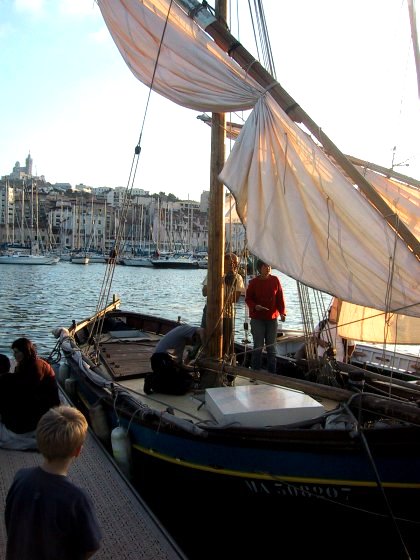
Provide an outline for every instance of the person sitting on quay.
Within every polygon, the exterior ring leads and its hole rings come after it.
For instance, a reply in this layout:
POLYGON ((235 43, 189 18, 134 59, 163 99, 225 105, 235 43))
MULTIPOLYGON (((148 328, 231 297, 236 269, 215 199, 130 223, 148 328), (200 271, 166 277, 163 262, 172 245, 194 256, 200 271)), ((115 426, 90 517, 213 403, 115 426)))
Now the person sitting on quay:
POLYGON ((35 345, 27 338, 22 337, 13 341, 12 348, 16 362, 14 373, 6 373, 0 376, 0 413, 1 417, 0 430, 0 447, 16 449, 36 449, 36 444, 34 431, 41 416, 51 408, 60 404, 58 387, 54 371, 48 363, 37 355, 35 345))
POLYGON ((60 559, 65 560, 86 559, 91 557, 100 547, 102 536, 101 531, 92 502, 84 490, 76 486, 66 478, 71 464, 79 455, 86 438, 88 427, 87 421, 81 412, 71 406, 60 406, 49 410, 40 418, 36 431, 37 446, 44 459, 43 464, 35 467, 20 469, 16 474, 6 497, 5 516, 7 539, 6 560, 60 559))

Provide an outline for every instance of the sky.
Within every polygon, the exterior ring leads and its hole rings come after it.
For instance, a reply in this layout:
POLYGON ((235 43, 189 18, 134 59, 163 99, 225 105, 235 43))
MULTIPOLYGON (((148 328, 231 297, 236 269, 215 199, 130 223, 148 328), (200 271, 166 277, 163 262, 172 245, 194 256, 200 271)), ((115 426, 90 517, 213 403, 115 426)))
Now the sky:
MULTIPOLYGON (((150 191, 172 193, 180 198, 198 200, 202 192, 209 189, 210 129, 196 118, 199 113, 178 106, 153 93, 146 113, 148 89, 133 76, 118 51, 93 0, 0 0, 0 176, 11 173, 16 160, 22 165, 30 151, 34 163, 33 174, 45 176, 47 181, 102 187, 127 186, 134 150, 144 123, 141 139, 141 153, 134 187, 150 191)), ((334 0, 264 0, 265 12, 278 81, 344 153, 387 167, 394 163, 405 163, 395 169, 401 173, 420 179, 420 109, 406 0, 356 0, 338 2, 334 0)), ((256 54, 253 38, 246 25, 231 22, 232 32, 251 53, 256 54)), ((231 0, 231 13, 237 13, 236 0, 231 0)), ((248 6, 247 0, 239 0, 240 7, 248 6)))

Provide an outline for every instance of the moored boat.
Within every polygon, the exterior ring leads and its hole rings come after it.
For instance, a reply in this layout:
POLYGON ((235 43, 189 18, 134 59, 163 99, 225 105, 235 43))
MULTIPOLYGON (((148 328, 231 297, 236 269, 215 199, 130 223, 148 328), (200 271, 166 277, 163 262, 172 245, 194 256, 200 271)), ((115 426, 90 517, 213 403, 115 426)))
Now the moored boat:
MULTIPOLYGON (((210 268, 206 344, 196 362, 191 388, 185 395, 149 394, 144 389, 144 378, 150 370, 150 358, 158 340, 178 323, 113 307, 68 329, 56 329, 71 374, 61 382, 93 422, 95 407, 101 406, 109 432, 119 425, 124 431, 133 454, 132 472, 140 481, 157 487, 162 479, 211 496, 213 504, 237 494, 247 496, 250 512, 259 498, 277 508, 285 497, 363 509, 373 515, 386 515, 402 524, 420 521, 417 504, 420 493, 420 386, 338 362, 327 355, 315 363, 277 355, 277 374, 247 369, 248 348, 237 345, 233 356, 221 356, 222 278, 223 243, 215 244, 209 241, 210 268), (229 386, 228 375, 235 376, 235 386, 229 386), (307 381, 318 371, 317 382, 307 381)), ((238 214, 247 228, 249 250, 286 275, 351 304, 377 309, 383 314, 396 314, 419 319, 420 248, 416 230, 406 225, 398 207, 392 211, 362 175, 299 106, 210 13, 205 13, 204 33, 175 2, 161 2, 152 9, 149 3, 129 2, 130 9, 109 0, 97 2, 114 39, 130 68, 142 81, 176 102, 215 113, 253 108, 221 174, 211 169, 236 196, 238 214), (174 71, 166 83, 166 72, 151 73, 158 61, 170 74, 174 57, 182 61, 182 72, 174 71), (212 52, 218 52, 211 66, 217 75, 211 85, 205 62, 212 52), (212 85, 227 96, 207 97, 212 85), (302 122, 318 141, 314 142, 295 122, 302 122), (187 30, 185 41, 195 39, 193 45, 183 43, 182 30, 187 30), (222 49, 228 51, 239 63, 232 62, 222 49), (158 51, 164 30, 164 49, 158 51), (141 51, 138 61, 130 54, 141 51)), ((194 16, 201 22, 203 7, 195 3, 194 16)), ((215 220, 209 221, 213 230, 219 228, 215 220)))
MULTIPOLYGON (((146 477, 152 485, 164 472, 171 481, 186 481, 200 492, 209 491, 214 495, 247 496, 251 500, 263 495, 275 503, 286 496, 312 500, 325 499, 345 507, 362 507, 376 514, 384 511, 383 490, 395 516, 419 520, 417 501, 420 495, 420 411, 415 403, 420 397, 420 387, 414 385, 411 390, 396 386, 389 385, 386 397, 379 392, 355 392, 351 383, 336 387, 312 383, 296 377, 299 368, 293 360, 278 358, 278 370, 290 375, 275 375, 238 366, 230 367, 204 359, 194 372, 195 381, 188 393, 180 396, 144 393, 144 377, 150 370, 150 357, 160 337, 176 326, 177 322, 117 309, 118 301, 105 312, 70 328, 56 330, 69 370, 61 381, 79 407, 92 419, 99 402, 107 424, 106 444, 110 446, 109 434, 115 426, 122 426, 129 435, 133 456, 132 472, 135 478, 146 477), (235 387, 227 387, 222 384, 226 374, 233 371, 237 374, 235 387)), ((244 348, 237 346, 238 357, 244 348)))
POLYGON ((44 255, 33 255, 29 253, 17 252, 13 252, 9 254, 0 255, 0 264, 27 265, 48 265, 57 264, 60 260, 59 256, 46 254, 44 255))
POLYGON ((198 261, 193 255, 189 254, 175 254, 171 256, 162 256, 162 255, 158 258, 152 258, 151 261, 153 267, 158 268, 172 268, 193 269, 197 269, 199 266, 198 261))
POLYGON ((85 265, 89 264, 90 260, 88 255, 87 255, 76 254, 71 256, 70 262, 74 264, 81 264, 85 265))
POLYGON ((149 257, 125 257, 127 258, 122 258, 122 264, 126 266, 151 267, 153 267, 153 263, 149 257))
POLYGON ((89 263, 106 263, 108 262, 108 258, 105 254, 99 253, 95 253, 91 252, 87 255, 89 259, 89 263))

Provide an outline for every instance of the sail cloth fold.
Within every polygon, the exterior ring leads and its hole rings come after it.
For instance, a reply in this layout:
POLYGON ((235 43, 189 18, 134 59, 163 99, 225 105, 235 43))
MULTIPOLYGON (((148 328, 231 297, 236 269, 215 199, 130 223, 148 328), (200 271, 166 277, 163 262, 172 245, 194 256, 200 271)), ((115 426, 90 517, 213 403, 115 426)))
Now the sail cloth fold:
POLYGON ((98 5, 112 37, 126 63, 136 78, 149 87, 153 78, 153 90, 181 106, 200 111, 211 112, 224 112, 249 109, 254 106, 263 88, 246 76, 245 72, 204 33, 175 3, 168 0, 126 0, 122 2, 114 0, 98 0, 98 5))
POLYGON ((249 250, 279 270, 309 286, 337 296, 342 300, 377 309, 397 311, 420 317, 420 263, 401 240, 397 238, 384 219, 306 134, 275 103, 269 92, 265 92, 191 20, 173 3, 169 15, 161 49, 158 55, 170 0, 97 0, 103 17, 118 48, 133 74, 146 85, 151 85, 157 57, 158 62, 152 86, 155 91, 180 105, 201 111, 219 112, 253 108, 220 176, 236 198, 238 214, 246 227, 249 250))

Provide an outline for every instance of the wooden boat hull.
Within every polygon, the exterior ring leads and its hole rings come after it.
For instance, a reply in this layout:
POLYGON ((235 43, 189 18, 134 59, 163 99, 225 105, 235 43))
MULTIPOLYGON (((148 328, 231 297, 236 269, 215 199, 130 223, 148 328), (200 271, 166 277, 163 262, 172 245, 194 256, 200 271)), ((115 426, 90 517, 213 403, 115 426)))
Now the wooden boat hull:
MULTIPOLYGON (((388 515, 383 493, 385 492, 394 516, 420 520, 417 504, 420 494, 420 414, 416 406, 406 405, 408 417, 413 414, 414 422, 384 421, 382 428, 370 429, 367 421, 363 429, 327 429, 314 421, 312 426, 259 428, 218 426, 213 423, 194 423, 168 408, 154 409, 140 391, 129 391, 119 385, 119 378, 134 379, 144 376, 148 365, 138 375, 141 352, 138 345, 134 358, 129 356, 129 342, 127 338, 117 345, 121 367, 114 362, 115 356, 108 355, 111 351, 105 344, 101 351, 102 367, 95 367, 91 361, 89 370, 97 373, 102 382, 92 381, 74 351, 65 357, 71 370, 71 383, 64 382, 66 389, 71 385, 71 399, 91 419, 93 410, 100 402, 110 431, 119 424, 128 431, 132 450, 133 477, 139 484, 160 485, 163 477, 172 485, 184 483, 202 493, 207 491, 211 498, 241 495, 253 500, 263 498, 274 503, 286 498, 327 501, 345 507, 363 508, 380 515, 388 515)), ((115 329, 116 323, 148 333, 164 334, 176 326, 176 322, 135 313, 114 311, 107 314, 103 329, 115 329)), ((74 333, 80 348, 86 344, 94 329, 88 319, 74 333)), ((330 387, 321 387, 322 392, 346 396, 351 393, 330 387)), ((383 401, 380 409, 385 419, 388 403, 383 401)), ((362 408, 368 409, 372 402, 366 401, 362 408)), ((158 400, 165 400, 165 395, 158 395, 158 400)), ((104 441, 110 450, 109 437, 104 441)), ((89 357, 82 360, 89 363, 89 357)))

